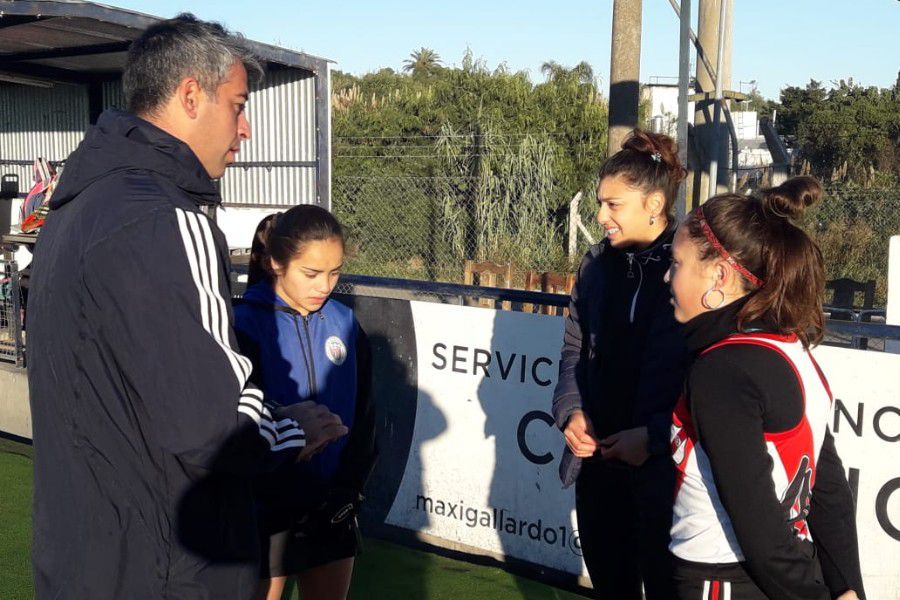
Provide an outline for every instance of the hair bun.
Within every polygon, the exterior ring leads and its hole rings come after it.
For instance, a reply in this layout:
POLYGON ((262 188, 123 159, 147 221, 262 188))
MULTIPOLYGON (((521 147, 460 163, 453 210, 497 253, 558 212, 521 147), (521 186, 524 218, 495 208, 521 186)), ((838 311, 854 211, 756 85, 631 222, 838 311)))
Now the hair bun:
POLYGON ((761 192, 763 206, 767 211, 779 216, 790 219, 795 219, 801 216, 805 210, 819 201, 823 194, 823 189, 820 183, 815 178, 808 176, 800 176, 789 179, 780 185, 775 187, 766 189, 761 192))
POLYGON ((622 145, 622 150, 629 150, 646 155, 652 160, 665 166, 671 179, 677 183, 683 180, 686 176, 686 171, 680 163, 677 145, 672 138, 666 135, 649 132, 639 129, 635 129, 622 145))

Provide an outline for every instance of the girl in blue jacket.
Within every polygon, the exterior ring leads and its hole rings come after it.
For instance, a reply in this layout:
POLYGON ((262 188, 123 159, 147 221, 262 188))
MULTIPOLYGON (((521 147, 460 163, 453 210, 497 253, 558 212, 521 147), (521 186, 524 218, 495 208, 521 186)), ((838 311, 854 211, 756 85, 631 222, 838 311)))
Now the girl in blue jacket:
POLYGON ((333 215, 318 206, 302 205, 262 219, 253 241, 247 290, 235 311, 235 327, 244 353, 254 362, 254 377, 272 403, 285 405, 311 400, 329 407, 350 429, 350 435, 330 445, 309 461, 293 464, 258 481, 257 490, 263 548, 262 583, 257 599, 279 599, 289 577, 296 577, 302 598, 343 599, 348 593, 355 556, 360 552, 360 536, 355 516, 362 498, 362 488, 375 462, 374 417, 369 401, 370 366, 364 335, 350 308, 329 298, 339 278, 344 256, 344 229, 333 215))

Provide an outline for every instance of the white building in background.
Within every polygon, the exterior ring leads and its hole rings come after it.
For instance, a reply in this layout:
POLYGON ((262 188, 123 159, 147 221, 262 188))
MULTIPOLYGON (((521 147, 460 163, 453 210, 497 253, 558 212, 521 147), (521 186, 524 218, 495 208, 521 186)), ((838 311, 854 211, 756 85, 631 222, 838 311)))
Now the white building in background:
MULTIPOLYGON (((763 169, 772 165, 772 158, 760 128, 758 112, 736 110, 731 113, 738 144, 738 164, 743 174, 749 174, 758 169, 763 169)), ((641 101, 649 103, 650 109, 649 117, 651 130, 671 136, 677 140, 678 94, 678 83, 669 83, 670 78, 652 78, 653 82, 642 86, 641 93, 641 101)), ((688 104, 688 114, 692 116, 694 112, 694 102, 688 104)), ((740 109, 739 104, 732 102, 732 109, 740 109)))
POLYGON ((739 149, 738 162, 740 168, 749 170, 768 167, 772 164, 772 157, 761 131, 759 124, 759 119, 757 111, 737 111, 732 114, 739 149))
MULTIPOLYGON (((650 118, 651 130, 668 135, 677 140, 678 94, 678 83, 650 83, 642 86, 641 93, 641 102, 648 102, 650 106, 650 118)), ((693 114, 695 104, 691 101, 688 106, 688 115, 693 114)))

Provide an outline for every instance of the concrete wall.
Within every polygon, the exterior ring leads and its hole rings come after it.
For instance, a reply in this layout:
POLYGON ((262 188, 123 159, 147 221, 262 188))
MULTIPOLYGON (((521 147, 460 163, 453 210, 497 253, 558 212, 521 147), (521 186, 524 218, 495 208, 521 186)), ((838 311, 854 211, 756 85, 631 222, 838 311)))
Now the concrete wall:
POLYGON ((287 210, 283 208, 251 208, 225 207, 216 210, 216 220, 217 224, 227 239, 229 248, 250 248, 253 235, 259 222, 266 216, 272 213, 287 210))
POLYGON ((32 423, 28 395, 27 370, 0 363, 0 431, 21 437, 31 439, 32 435, 32 423))

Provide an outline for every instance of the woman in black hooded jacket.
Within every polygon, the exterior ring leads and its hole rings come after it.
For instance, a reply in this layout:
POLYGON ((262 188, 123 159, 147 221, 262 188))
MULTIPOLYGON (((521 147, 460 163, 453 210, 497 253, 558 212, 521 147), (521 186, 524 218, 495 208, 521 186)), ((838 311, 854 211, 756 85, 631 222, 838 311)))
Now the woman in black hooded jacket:
POLYGON ((599 174, 597 218, 607 237, 588 251, 579 268, 565 329, 559 378, 553 401, 554 418, 565 436, 567 447, 559 470, 565 486, 575 483, 578 526, 583 554, 597 597, 624 600, 642 598, 642 582, 648 600, 673 598, 671 559, 668 548, 675 474, 669 451, 671 413, 682 385, 687 356, 680 327, 674 318, 668 288, 662 279, 670 263, 674 229, 674 203, 678 186, 685 175, 672 138, 637 130, 603 166, 599 174))

